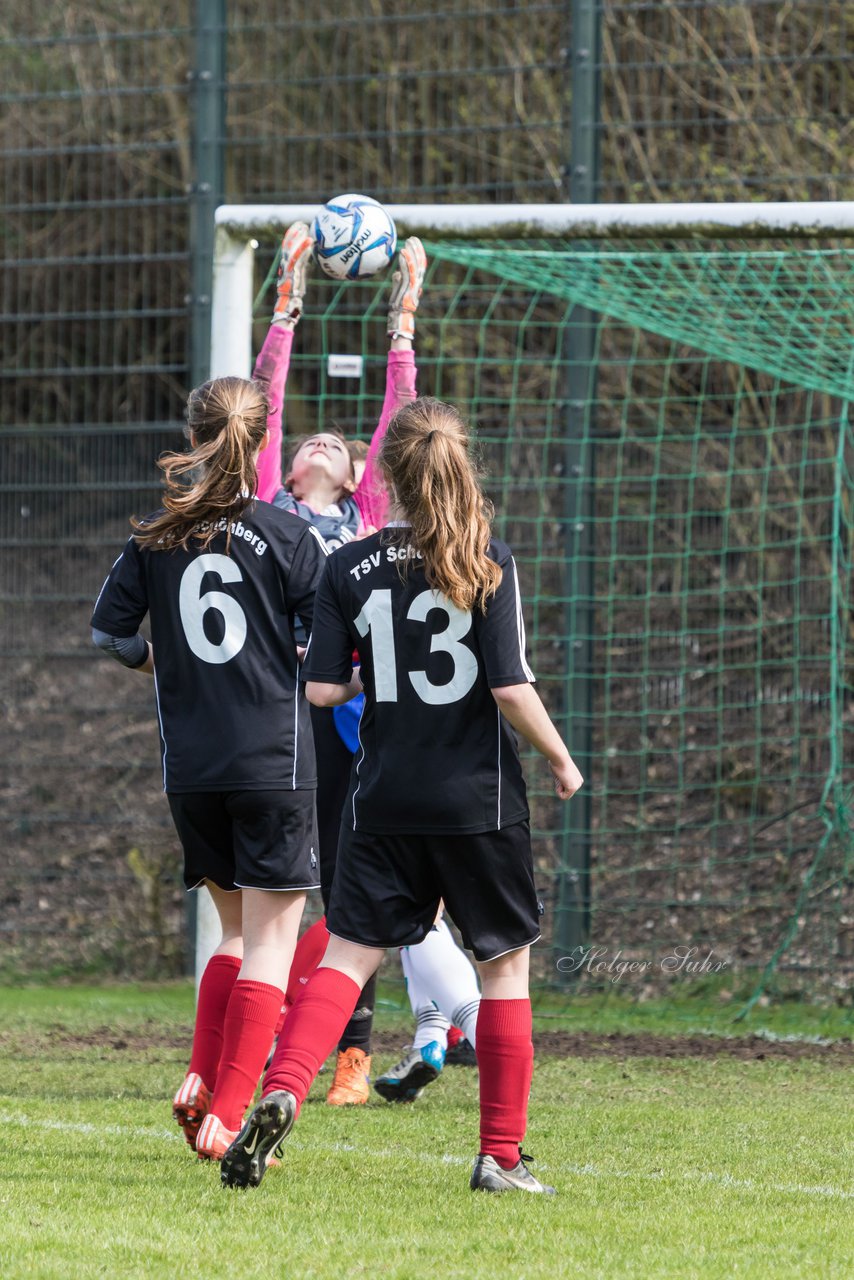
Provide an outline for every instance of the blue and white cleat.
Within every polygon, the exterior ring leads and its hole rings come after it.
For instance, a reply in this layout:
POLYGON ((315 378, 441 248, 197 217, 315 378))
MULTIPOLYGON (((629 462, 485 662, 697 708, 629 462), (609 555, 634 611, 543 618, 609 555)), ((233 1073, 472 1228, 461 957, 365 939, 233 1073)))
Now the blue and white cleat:
POLYGON ((434 1081, 443 1069, 445 1058, 445 1049, 437 1042, 433 1041, 419 1048, 414 1048, 397 1064, 374 1082, 374 1088, 388 1102, 412 1102, 420 1095, 426 1085, 434 1081))

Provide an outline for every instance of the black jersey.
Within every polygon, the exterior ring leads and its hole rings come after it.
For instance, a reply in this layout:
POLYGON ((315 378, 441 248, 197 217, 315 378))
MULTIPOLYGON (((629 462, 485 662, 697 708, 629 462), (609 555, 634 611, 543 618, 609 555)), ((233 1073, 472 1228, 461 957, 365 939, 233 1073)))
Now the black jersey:
POLYGON ((427 586, 424 572, 396 529, 390 528, 337 551, 328 559, 315 602, 315 627, 302 673, 305 680, 340 683, 350 680, 353 649, 358 649, 366 698, 348 801, 342 818, 356 829, 377 833, 453 832, 476 833, 499 829, 528 817, 525 788, 514 731, 501 715, 490 689, 534 680, 525 658, 525 637, 515 565, 509 547, 492 539, 489 554, 503 569, 502 581, 486 610, 462 611, 427 586), (411 564, 402 580, 397 561, 408 556, 411 564))
POLYGON ((314 789, 317 781, 309 711, 299 679, 293 617, 297 613, 310 630, 313 616, 314 594, 326 555, 323 545, 307 523, 257 500, 231 526, 230 554, 226 555, 225 523, 207 548, 156 550, 140 548, 132 536, 111 571, 96 602, 91 626, 116 637, 133 636, 148 611, 155 661, 155 683, 162 744, 164 788, 169 793, 231 790, 314 789))

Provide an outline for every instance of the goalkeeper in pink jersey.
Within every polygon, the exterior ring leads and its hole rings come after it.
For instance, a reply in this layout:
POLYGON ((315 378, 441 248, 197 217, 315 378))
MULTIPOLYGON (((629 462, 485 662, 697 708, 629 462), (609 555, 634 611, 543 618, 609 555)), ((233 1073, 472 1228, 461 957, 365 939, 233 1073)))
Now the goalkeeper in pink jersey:
MULTIPOLYGON (((283 238, 274 317, 254 368, 253 379, 265 385, 271 409, 267 424, 271 440, 258 461, 258 497, 307 520, 321 536, 329 552, 384 525, 389 501, 376 459, 390 419, 400 406, 416 397, 416 371, 413 347, 415 319, 426 267, 424 249, 417 237, 408 238, 400 252, 398 267, 393 276, 387 326, 390 342, 383 407, 365 460, 363 473, 358 480, 350 447, 338 431, 322 431, 300 439, 282 476, 283 408, 294 331, 301 316, 309 266, 311 241, 307 224, 293 223, 283 238)), ((318 831, 321 885, 324 907, 328 903, 335 864, 341 815, 349 784, 361 705, 311 709, 318 768, 318 831)), ((369 980, 339 1043, 337 1067, 327 1100, 334 1105, 361 1104, 368 1100, 375 979, 369 980)), ((328 936, 322 919, 302 936, 294 959, 285 1006, 291 1004, 325 950, 328 936)))

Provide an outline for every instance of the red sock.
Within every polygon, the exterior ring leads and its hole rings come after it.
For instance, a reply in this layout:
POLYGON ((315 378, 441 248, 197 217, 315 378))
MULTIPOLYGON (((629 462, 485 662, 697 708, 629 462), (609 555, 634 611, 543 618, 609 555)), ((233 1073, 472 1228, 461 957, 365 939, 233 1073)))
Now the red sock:
POLYGON ((217 953, 209 961, 200 982, 191 1056, 187 1073, 197 1073, 211 1092, 215 1088, 223 1040, 223 1026, 229 999, 241 966, 241 957, 217 953))
POLYGON ((211 1111, 219 1118, 226 1129, 235 1130, 240 1128, 244 1113, 253 1095, 270 1049, 274 1029, 281 1009, 283 994, 282 988, 255 981, 238 980, 234 986, 224 1021, 223 1045, 218 1078, 211 1104, 211 1111))
POLYGON ((329 939, 329 934, 326 928, 325 915, 302 934, 297 944, 290 970, 283 1007, 275 1032, 277 1036, 281 1033, 285 1018, 289 1010, 308 982, 324 955, 329 939))
POLYGON ((457 1046, 464 1037, 460 1028, 452 1025, 448 1030, 447 1035, 447 1048, 449 1050, 457 1046))
POLYGON ((301 1106, 323 1062, 336 1045, 355 1008, 361 989, 354 981, 338 970, 326 967, 316 971, 289 1013, 272 1062, 264 1078, 263 1089, 264 1096, 276 1090, 289 1090, 301 1106))
POLYGON ((502 1168, 509 1169, 518 1164, 520 1147, 526 1129, 528 1101, 533 1071, 532 1019, 530 999, 503 1000, 482 999, 477 1019, 476 1048, 480 1082, 480 1153, 493 1156, 502 1168))

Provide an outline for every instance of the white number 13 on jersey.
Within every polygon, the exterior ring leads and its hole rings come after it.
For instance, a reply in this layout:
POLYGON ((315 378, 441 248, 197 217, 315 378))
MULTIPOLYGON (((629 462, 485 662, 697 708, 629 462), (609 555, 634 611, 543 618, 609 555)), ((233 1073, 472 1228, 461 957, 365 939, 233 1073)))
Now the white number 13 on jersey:
MULTIPOLYGON (((470 612, 461 610, 435 590, 425 590, 413 599, 406 616, 408 620, 424 622, 432 609, 440 610, 448 619, 446 629, 431 636, 430 653, 448 653, 454 663, 451 681, 440 685, 432 683, 424 670, 410 671, 407 676, 422 702, 433 705, 446 705, 462 699, 474 686, 478 672, 477 660, 471 650, 460 642, 471 629, 472 621, 470 612)), ((396 655, 390 589, 376 589, 371 594, 354 622, 359 634, 366 638, 370 630, 372 640, 376 697, 378 702, 396 702, 398 698, 396 655)))

